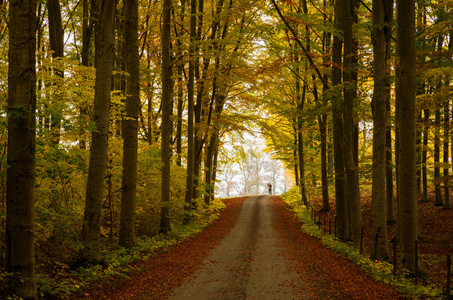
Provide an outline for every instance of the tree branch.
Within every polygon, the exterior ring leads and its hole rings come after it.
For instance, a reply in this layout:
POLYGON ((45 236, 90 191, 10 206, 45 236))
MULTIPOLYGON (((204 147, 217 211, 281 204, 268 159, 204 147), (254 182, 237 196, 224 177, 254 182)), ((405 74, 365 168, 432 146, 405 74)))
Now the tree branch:
POLYGON ((308 59, 311 67, 314 69, 326 90, 330 88, 327 82, 314 62, 310 54, 299 39, 295 31, 290 25, 287 21, 285 17, 284 17, 275 0, 271 0, 272 3, 277 12, 281 19, 292 34, 295 40, 298 44, 308 59))

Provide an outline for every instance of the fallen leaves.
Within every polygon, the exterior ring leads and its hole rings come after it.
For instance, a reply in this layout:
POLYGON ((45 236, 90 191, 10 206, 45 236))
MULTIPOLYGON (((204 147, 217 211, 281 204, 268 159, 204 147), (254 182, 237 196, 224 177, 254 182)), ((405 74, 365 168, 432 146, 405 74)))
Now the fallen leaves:
POLYGON ((125 280, 119 277, 107 283, 99 284, 71 297, 73 299, 106 299, 116 300, 125 299, 165 299, 170 291, 175 287, 179 285, 189 276, 195 272, 198 266, 210 252, 230 231, 234 226, 239 215, 244 198, 234 198, 226 201, 226 207, 222 212, 220 218, 216 220, 208 227, 199 234, 169 249, 164 249, 158 254, 145 261, 139 262, 130 267, 138 269, 142 271, 133 271, 129 279, 125 280))
MULTIPOLYGON (((314 299, 404 299, 401 295, 396 292, 394 288, 384 284, 375 282, 355 265, 346 259, 339 257, 330 250, 318 246, 318 240, 300 231, 301 223, 294 218, 293 214, 278 196, 272 196, 271 204, 274 216, 274 226, 279 233, 280 245, 291 269, 298 273, 301 279, 297 287, 297 293, 301 295, 301 299, 307 298, 314 299)), ((74 299, 82 298, 87 299, 165 299, 173 289, 181 284, 185 279, 196 271, 198 267, 211 251, 233 228, 239 215, 244 198, 236 198, 225 201, 227 205, 220 217, 201 233, 147 260, 133 265, 131 279, 124 279, 118 278, 106 284, 94 286, 82 294, 74 295, 74 299), (138 267, 141 271, 136 271, 138 267)))
POLYGON ((296 219, 294 215, 279 197, 274 197, 272 202, 275 218, 275 227, 280 233, 282 244, 286 249, 288 256, 291 261, 290 265, 301 277, 306 284, 302 292, 315 299, 405 299, 394 288, 385 284, 376 282, 358 267, 345 258, 340 257, 330 250, 319 246, 317 239, 301 232, 300 229, 302 224, 296 219))

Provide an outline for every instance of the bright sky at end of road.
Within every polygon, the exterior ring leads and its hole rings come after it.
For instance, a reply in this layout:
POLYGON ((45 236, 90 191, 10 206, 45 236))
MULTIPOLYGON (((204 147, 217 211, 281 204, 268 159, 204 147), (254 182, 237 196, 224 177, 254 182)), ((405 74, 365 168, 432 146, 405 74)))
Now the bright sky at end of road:
POLYGON ((272 184, 273 194, 280 194, 290 189, 294 183, 294 179, 289 175, 282 162, 272 158, 270 154, 265 152, 265 139, 259 134, 253 135, 249 133, 243 133, 242 136, 236 135, 232 136, 228 134, 224 139, 223 151, 219 155, 219 173, 217 177, 218 182, 216 185, 216 197, 232 197, 250 195, 268 194, 268 183, 272 184))

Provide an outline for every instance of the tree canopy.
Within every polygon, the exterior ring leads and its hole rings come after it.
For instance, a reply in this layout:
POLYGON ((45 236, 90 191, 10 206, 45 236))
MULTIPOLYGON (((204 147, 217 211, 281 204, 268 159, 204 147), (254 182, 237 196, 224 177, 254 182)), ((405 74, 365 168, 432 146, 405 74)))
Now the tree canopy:
MULTIPOLYGON (((418 198, 427 199, 429 190, 434 187, 437 205, 450 209, 452 140, 451 121, 453 59, 452 6, 449 0, 433 2, 396 1, 400 15, 394 15, 393 1, 349 0, 325 1, 163 0, 30 1, 30 7, 22 7, 17 0, 0 1, 0 100, 2 117, 0 124, 0 208, 0 234, 9 236, 19 215, 13 208, 23 197, 14 193, 12 171, 33 179, 27 183, 29 223, 35 240, 36 272, 44 272, 60 263, 73 268, 102 262, 101 253, 110 252, 114 244, 132 248, 148 237, 169 234, 174 226, 205 222, 216 203, 216 195, 249 194, 263 193, 267 182, 297 185, 305 205, 310 206, 310 198, 319 194, 323 200, 322 210, 328 211, 335 203, 340 237, 361 248, 361 199, 363 191, 371 187, 373 195, 373 235, 376 239, 375 258, 388 259, 386 224, 399 219, 398 239, 404 246, 404 266, 413 273, 412 246, 418 239, 418 198), (17 63, 27 61, 16 52, 19 35, 30 35, 37 43, 29 45, 30 57, 36 76, 26 77, 31 95, 22 95, 17 63), (14 170, 25 156, 14 142, 28 142, 29 173, 14 170), (265 138, 265 154, 249 140, 250 136, 265 138), (24 14, 20 9, 31 12, 28 28, 14 16, 24 14)), ((11 254, 16 244, 7 238, 0 243, 7 272, 13 271, 11 254)), ((27 292, 16 286, 10 289, 26 298, 35 287, 33 278, 27 292)), ((31 256, 34 242, 27 241, 31 256)))

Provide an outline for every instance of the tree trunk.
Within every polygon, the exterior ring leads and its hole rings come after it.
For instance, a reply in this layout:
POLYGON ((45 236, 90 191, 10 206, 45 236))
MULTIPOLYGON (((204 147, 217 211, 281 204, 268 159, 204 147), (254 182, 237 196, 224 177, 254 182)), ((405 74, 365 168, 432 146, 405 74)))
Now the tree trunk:
MULTIPOLYGON (((442 194, 440 180, 440 142, 441 144, 440 137, 440 126, 441 113, 439 108, 436 108, 435 115, 435 123, 434 146, 434 174, 435 196, 435 201, 434 206, 443 206, 442 194)), ((435 100, 438 102, 440 100, 435 100)))
POLYGON ((93 118, 96 128, 92 133, 92 138, 90 150, 90 156, 87 182, 86 199, 84 215, 84 220, 82 232, 82 240, 85 246, 89 256, 89 260, 96 263, 100 261, 100 237, 102 204, 107 157, 109 129, 109 117, 110 97, 112 85, 112 77, 114 50, 114 24, 115 4, 115 0, 103 0, 101 8, 96 47, 96 60, 97 66, 96 70, 95 91, 93 118))
POLYGON ((450 102, 447 97, 444 101, 444 128, 443 159, 443 163, 444 167, 443 171, 444 181, 444 196, 445 200, 444 207, 447 207, 447 202, 449 201, 450 197, 449 182, 448 178, 449 174, 449 139, 450 127, 449 125, 450 121, 449 106, 450 102))
POLYGON ((35 274, 35 253, 34 249, 35 233, 34 208, 35 162, 35 134, 36 124, 35 120, 36 102, 36 14, 37 0, 23 1, 11 0, 9 8, 8 104, 8 138, 7 161, 6 222, 5 236, 6 250, 6 271, 12 274, 9 281, 9 286, 12 294, 24 299, 37 299, 37 292, 35 274))
MULTIPOLYGON (((444 210, 445 209, 451 209, 452 207, 452 202, 449 193, 448 194, 448 198, 446 195, 445 200, 444 210)), ((449 37, 449 43, 448 48, 450 52, 453 48, 453 43, 452 39, 453 37, 453 33, 451 33, 449 37)), ((451 129, 450 122, 451 121, 446 121, 448 124, 448 129, 449 130, 445 129, 445 132, 450 132, 450 127, 451 129)), ((449 102, 447 102, 446 105, 446 109, 448 112, 449 108, 449 102)), ((450 149, 451 149, 452 155, 451 155, 453 158, 453 144, 450 149)), ((450 82, 448 81, 447 80, 446 85, 449 86, 450 82)), ((450 137, 451 141, 453 141, 453 137, 451 135, 450 137)), ((449 184, 450 182, 448 179, 446 184, 450 185, 449 184)), ((445 139, 448 143, 448 137, 447 137, 445 139)), ((448 157, 448 152, 446 156, 448 157)), ((447 119, 447 117, 444 118, 447 119)), ((450 100, 445 100, 448 101, 450 100)))
POLYGON ((328 115, 324 114, 318 117, 318 121, 320 129, 321 141, 321 168, 322 198, 322 206, 321 211, 326 211, 324 212, 330 211, 329 195, 328 186, 329 186, 328 181, 328 177, 327 154, 327 116, 328 115))
POLYGON ((352 20, 353 0, 343 0, 344 14, 344 69, 343 73, 344 89, 344 107, 343 111, 344 129, 344 156, 346 175, 347 191, 347 195, 349 202, 349 210, 351 218, 351 229, 353 244, 358 249, 362 242, 361 236, 362 226, 362 218, 357 168, 354 157, 354 139, 353 135, 354 131, 353 109, 356 96, 356 88, 352 75, 354 66, 353 63, 353 54, 352 20))
POLYGON ((295 86, 297 111, 296 115, 297 129, 297 154, 299 170, 299 186, 300 192, 304 205, 308 206, 308 202, 306 194, 305 166, 304 154, 303 135, 303 111, 305 98, 306 88, 306 84, 304 83, 301 93, 300 85, 300 81, 299 70, 300 72, 299 64, 300 62, 298 57, 295 57, 294 62, 295 60, 296 65, 295 69, 297 73, 295 77, 295 86))
POLYGON ((423 193, 422 200, 424 201, 428 201, 428 173, 427 166, 428 156, 427 158, 428 150, 429 127, 430 119, 430 110, 428 109, 424 109, 424 115, 423 136, 423 140, 422 161, 422 179, 423 193))
MULTIPOLYGON (((322 206, 321 211, 330 211, 329 191, 328 168, 329 170, 328 161, 328 156, 327 130, 328 126, 327 121, 328 116, 324 112, 324 114, 318 116, 318 121, 320 133, 321 141, 321 173, 322 195, 322 206)), ((328 32, 323 32, 323 53, 329 53, 331 46, 331 34, 328 32)), ((322 105, 327 106, 326 99, 325 95, 322 98, 322 105)), ((324 63, 326 64, 330 63, 328 56, 326 55, 324 59, 324 63)), ((326 88, 327 87, 323 86, 323 96, 327 92, 326 88)), ((326 1, 323 1, 324 10, 326 7, 326 1)), ((325 74, 325 81, 327 82, 328 78, 325 74)), ((324 16, 324 20, 327 21, 327 16, 324 16)), ((319 93, 315 93, 316 96, 319 93)))
MULTIPOLYGON (((61 12, 59 0, 47 0, 47 4, 49 21, 49 34, 50 48, 53 52, 52 56, 54 59, 59 58, 63 58, 64 54, 64 35, 61 16, 61 12)), ((51 115, 51 125, 50 140, 53 145, 58 145, 60 141, 60 133, 62 113, 61 104, 58 103, 52 108, 58 110, 51 115)), ((64 71, 60 69, 54 69, 56 76, 64 77, 64 71)), ((64 101, 61 98, 60 101, 64 101)))
MULTIPOLYGON (((293 138, 293 144, 294 148, 293 152, 294 164, 294 171, 295 181, 296 185, 300 188, 299 174, 298 159, 298 142, 297 127, 293 126, 294 131, 293 138)), ((294 121, 293 119, 293 124, 296 123, 295 119, 294 121)))
POLYGON ((186 1, 182 0, 180 6, 181 6, 180 17, 181 30, 178 32, 176 25, 174 30, 175 34, 175 38, 178 43, 178 47, 176 51, 177 60, 181 60, 177 65, 177 113, 176 136, 175 135, 176 142, 176 164, 181 167, 182 165, 182 132, 183 120, 184 98, 184 55, 182 45, 180 41, 184 36, 184 29, 186 9, 186 1))
POLYGON ((183 72, 184 66, 182 63, 178 65, 178 79, 177 83, 178 91, 177 114, 176 138, 176 153, 177 155, 176 160, 176 164, 181 167, 182 165, 182 138, 183 104, 183 100, 184 94, 183 89, 183 72))
POLYGON ((195 49, 196 29, 196 8, 197 0, 191 0, 190 25, 189 67, 188 82, 188 95, 187 93, 188 101, 188 116, 187 151, 187 170, 186 183, 185 206, 186 210, 192 209, 193 203, 192 199, 193 189, 193 177, 194 155, 194 127, 193 123, 194 105, 194 90, 195 68, 195 55, 196 47, 195 49))
POLYGON ((218 134, 217 132, 213 132, 209 138, 209 142, 207 146, 205 160, 205 174, 206 194, 204 200, 205 204, 209 205, 212 201, 214 199, 213 178, 212 180, 213 174, 213 162, 216 144, 217 144, 218 134))
POLYGON ((397 0, 398 26, 398 30, 397 39, 398 43, 397 52, 400 64, 397 84, 399 85, 397 98, 399 102, 399 144, 398 199, 399 203, 398 216, 398 227, 401 250, 401 256, 402 266, 414 274, 415 272, 415 244, 418 239, 418 203, 416 187, 416 177, 415 112, 416 73, 415 48, 415 5, 414 0, 397 0))
POLYGON ((163 5, 162 55, 162 112, 161 141, 162 180, 161 191, 161 213, 160 232, 166 234, 171 230, 169 213, 170 209, 170 179, 171 151, 170 147, 172 132, 172 122, 171 118, 172 112, 172 105, 173 83, 172 75, 171 52, 171 12, 172 0, 164 0, 163 5))
POLYGON ((392 154, 392 140, 391 125, 388 124, 386 131, 386 196, 387 214, 386 212, 387 218, 387 224, 394 224, 396 221, 394 203, 394 190, 393 177, 392 154))
POLYGON ((386 86, 387 79, 386 68, 386 44, 385 31, 392 30, 386 26, 385 19, 387 4, 382 0, 373 0, 372 10, 373 12, 373 39, 374 61, 373 66, 374 86, 372 106, 373 118, 373 138, 372 193, 372 229, 374 246, 373 259, 385 260, 389 258, 387 234, 386 201, 385 203, 386 189, 386 131, 387 127, 386 86))
POLYGON ((387 116, 386 137, 386 193, 387 215, 387 223, 395 223, 396 221, 394 205, 394 194, 392 156, 392 133, 391 122, 389 121, 389 117, 391 109, 390 105, 391 99, 391 84, 389 77, 391 74, 391 61, 392 57, 391 52, 392 35, 393 25, 393 14, 394 0, 385 1, 385 12, 384 21, 387 25, 384 31, 386 43, 386 70, 387 78, 385 87, 386 89, 386 112, 387 116))
POLYGON ((128 74, 126 92, 126 118, 122 120, 123 146, 123 168, 122 183, 121 206, 119 241, 120 246, 128 248, 135 246, 137 242, 135 233, 136 203, 136 192, 138 137, 138 121, 140 106, 140 67, 138 37, 138 0, 125 0, 124 4, 125 16, 126 60, 126 66, 128 74))
MULTIPOLYGON (((97 19, 97 13, 95 9, 95 5, 91 5, 91 10, 90 9, 89 0, 82 0, 82 12, 83 16, 82 27, 82 40, 81 61, 82 65, 86 67, 90 66, 90 58, 93 30, 95 21, 93 21, 97 19), (91 18, 90 15, 90 11, 91 11, 91 18)), ((82 103, 79 109, 79 127, 79 149, 86 149, 87 144, 86 141, 87 137, 87 133, 85 128, 87 125, 86 114, 87 116, 87 107, 82 103)))
MULTIPOLYGON (((347 215, 348 209, 345 196, 346 182, 345 174, 344 149, 343 116, 343 107, 342 94, 340 88, 341 83, 342 47, 342 38, 337 34, 335 34, 333 39, 332 54, 332 61, 333 65, 332 70, 332 82, 331 99, 332 103, 334 158, 335 180, 336 211, 337 215, 337 231, 339 238, 344 240, 349 238, 349 224, 347 215)), ((337 0, 335 3, 335 16, 334 18, 335 26, 339 31, 342 28, 343 0, 337 0)))
MULTIPOLYGON (((203 106, 203 98, 204 86, 205 84, 201 77, 200 67, 201 61, 197 58, 200 57, 199 52, 199 48, 197 45, 196 50, 196 56, 194 57, 195 65, 195 77, 197 80, 196 88, 197 87, 196 99, 196 103, 194 107, 194 147, 193 170, 193 178, 192 199, 198 198, 198 189, 200 173, 202 148, 203 148, 201 135, 198 133, 201 129, 201 121, 203 106)), ((203 23, 203 16, 204 0, 198 0, 198 19, 196 40, 199 44, 201 41, 201 35, 203 23)))
MULTIPOLYGON (((417 194, 421 195, 422 191, 422 171, 421 167, 422 161, 422 130, 423 129, 418 126, 417 125, 416 132, 416 146, 417 152, 416 156, 417 176, 417 194)), ((422 112, 420 109, 417 114, 417 121, 416 119, 417 124, 421 124, 423 120, 422 119, 422 112)), ((418 88, 416 97, 421 94, 421 93, 418 88)))

